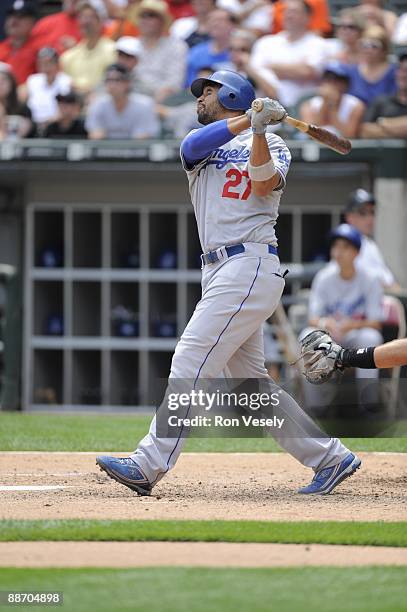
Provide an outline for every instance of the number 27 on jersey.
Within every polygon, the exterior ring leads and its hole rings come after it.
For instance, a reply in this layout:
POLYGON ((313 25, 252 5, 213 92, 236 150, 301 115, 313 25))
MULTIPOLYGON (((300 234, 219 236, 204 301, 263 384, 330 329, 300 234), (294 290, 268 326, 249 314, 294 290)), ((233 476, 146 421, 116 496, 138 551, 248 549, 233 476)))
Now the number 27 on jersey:
POLYGON ((251 181, 247 171, 241 171, 235 168, 231 168, 226 173, 226 178, 228 179, 224 185, 222 193, 222 197, 236 199, 247 200, 251 193, 251 181))

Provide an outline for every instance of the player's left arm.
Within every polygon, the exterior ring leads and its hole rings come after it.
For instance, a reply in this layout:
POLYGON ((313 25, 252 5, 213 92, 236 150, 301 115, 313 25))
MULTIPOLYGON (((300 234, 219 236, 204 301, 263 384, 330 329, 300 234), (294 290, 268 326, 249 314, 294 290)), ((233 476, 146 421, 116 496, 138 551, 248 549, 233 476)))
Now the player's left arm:
POLYGON ((251 189, 253 194, 260 197, 268 196, 274 190, 281 190, 285 184, 285 179, 291 160, 290 152, 281 139, 271 134, 267 134, 267 125, 276 125, 286 118, 287 112, 278 101, 268 98, 264 98, 261 110, 257 111, 253 109, 247 111, 253 132, 253 138, 251 152, 248 162, 248 173, 251 180, 251 189))
POLYGON ((252 168, 264 166, 270 166, 269 173, 273 172, 273 165, 274 167, 274 173, 271 177, 264 180, 254 180, 251 174, 251 191, 257 196, 263 197, 268 195, 275 189, 281 186, 281 176, 274 164, 265 134, 253 134, 253 141, 249 163, 252 168))

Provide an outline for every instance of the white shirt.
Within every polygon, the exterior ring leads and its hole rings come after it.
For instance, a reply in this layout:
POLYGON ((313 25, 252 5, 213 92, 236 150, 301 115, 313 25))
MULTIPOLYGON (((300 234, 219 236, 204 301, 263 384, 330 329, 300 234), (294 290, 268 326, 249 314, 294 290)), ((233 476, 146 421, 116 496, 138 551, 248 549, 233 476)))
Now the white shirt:
POLYGON ((174 21, 170 27, 170 35, 174 37, 179 39, 186 40, 191 34, 197 30, 198 26, 198 19, 194 16, 179 18, 174 21))
MULTIPOLYGON (((360 104, 360 100, 354 96, 346 93, 341 96, 341 98, 338 109, 338 117, 341 122, 346 124, 350 118, 351 113, 353 112, 354 108, 360 104)), ((323 98, 320 96, 315 96, 308 101, 312 110, 318 113, 323 103, 323 98)), ((327 125, 322 126, 323 127, 330 130, 339 135, 341 135, 336 127, 327 125)))
POLYGON ((379 321, 383 320, 383 310, 382 306, 383 290, 378 277, 355 265, 356 272, 352 279, 346 280, 341 277, 338 265, 334 262, 331 262, 316 274, 312 283, 309 304, 309 317, 332 317, 339 321, 348 318, 356 320, 374 320, 379 321))
MULTIPOLYGON (((385 263, 384 259, 377 245, 374 240, 366 236, 362 235, 362 244, 358 255, 355 260, 355 266, 359 269, 377 277, 383 287, 391 286, 395 281, 394 275, 385 263)), ((327 264, 334 268, 338 265, 332 260, 327 264)))
POLYGON ((375 274, 380 280, 383 286, 387 287, 396 282, 393 274, 387 266, 381 253, 376 243, 370 238, 366 236, 362 236, 362 244, 360 252, 356 259, 356 265, 362 269, 366 270, 370 273, 375 274))
POLYGON ((393 36, 392 41, 394 44, 405 45, 407 44, 407 12, 404 12, 399 18, 396 24, 395 30, 393 36))
POLYGON ((143 93, 150 95, 154 95, 157 90, 167 87, 176 90, 182 89, 185 80, 186 72, 186 62, 188 50, 187 44, 183 41, 171 36, 163 36, 153 48, 147 47, 143 39, 140 38, 143 48, 142 52, 135 70, 136 77, 142 88, 143 93))
POLYGON ((59 72, 51 85, 47 83, 46 75, 42 73, 33 74, 28 77, 26 84, 28 95, 27 104, 32 112, 33 120, 38 123, 42 123, 47 121, 56 119, 58 112, 58 106, 55 98, 57 94, 65 94, 69 92, 71 88, 72 80, 66 73, 59 72))
MULTIPOLYGON (((299 39, 295 41, 289 41, 286 31, 283 31, 275 35, 263 36, 255 43, 252 53, 252 63, 257 67, 266 67, 273 62, 281 64, 305 64, 312 67, 321 73, 328 54, 327 46, 323 38, 311 32, 307 32, 299 39)), ((303 81, 291 79, 278 79, 278 99, 285 106, 294 106, 302 96, 314 91, 317 85, 317 81, 303 81)))
POLYGON ((251 130, 246 130, 227 143, 216 149, 206 158, 189 170, 181 155, 183 165, 188 177, 191 200, 195 213, 200 241, 203 252, 214 250, 222 246, 248 242, 271 244, 277 245, 275 230, 280 199, 291 160, 290 152, 283 140, 275 134, 267 133, 267 140, 272 158, 281 178, 281 188, 264 197, 255 196, 251 191, 247 168, 253 136, 251 130))

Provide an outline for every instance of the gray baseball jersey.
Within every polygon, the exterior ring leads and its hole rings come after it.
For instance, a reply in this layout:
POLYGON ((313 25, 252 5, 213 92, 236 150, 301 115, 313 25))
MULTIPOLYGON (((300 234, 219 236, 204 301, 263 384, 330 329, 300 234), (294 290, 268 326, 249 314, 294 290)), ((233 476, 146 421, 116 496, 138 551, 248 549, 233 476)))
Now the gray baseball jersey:
MULTIPOLYGON (((275 310, 283 292, 284 281, 279 272, 279 258, 255 244, 253 249, 264 253, 235 256, 204 266, 201 298, 177 345, 171 364, 170 379, 193 381, 193 389, 198 379, 215 379, 221 377, 236 379, 251 378, 269 378, 264 363, 264 352, 262 326, 275 310)), ((242 243, 276 244, 275 227, 280 199, 290 161, 290 154, 282 139, 271 133, 267 134, 268 145, 280 178, 279 188, 266 197, 257 197, 252 192, 247 168, 252 144, 252 131, 247 130, 217 149, 191 169, 182 161, 188 176, 191 197, 195 212, 202 249, 206 252, 227 245, 242 243)), ((174 466, 181 452, 186 437, 168 438, 159 435, 154 417, 149 432, 140 443, 132 458, 151 484, 155 484, 174 466)), ((276 438, 282 447, 305 465, 318 469, 339 464, 350 453, 338 439, 320 437, 283 435, 276 438)), ((284 405, 289 417, 296 424, 304 422, 305 416, 296 401, 280 390, 284 394, 284 405)), ((157 414, 167 415, 166 399, 157 414)))
POLYGON ((191 199, 195 212, 201 245, 203 252, 214 250, 222 246, 248 242, 272 244, 277 245, 275 230, 280 199, 291 160, 291 155, 284 141, 278 136, 272 133, 267 133, 267 140, 272 158, 281 178, 279 188, 266 197, 255 196, 252 192, 247 168, 252 144, 252 130, 248 129, 217 149, 190 170, 181 155, 183 165, 188 177, 191 199))

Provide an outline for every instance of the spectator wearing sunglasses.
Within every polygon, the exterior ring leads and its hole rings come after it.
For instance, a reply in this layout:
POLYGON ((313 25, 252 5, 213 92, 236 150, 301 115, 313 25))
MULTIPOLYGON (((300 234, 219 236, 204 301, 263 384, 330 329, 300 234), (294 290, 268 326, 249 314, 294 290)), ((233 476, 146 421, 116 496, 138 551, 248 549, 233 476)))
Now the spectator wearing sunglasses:
POLYGON ((364 31, 359 43, 360 51, 360 58, 357 64, 348 66, 347 69, 350 80, 349 93, 357 97, 368 106, 370 105, 377 96, 384 95, 394 95, 397 89, 396 82, 396 65, 389 62, 388 57, 390 47, 389 40, 385 30, 378 26, 372 26, 364 31))
POLYGON ((336 22, 335 33, 335 38, 326 40, 328 45, 332 48, 332 59, 348 64, 357 64, 360 52, 359 42, 365 27, 365 22, 362 16, 354 9, 347 8, 340 11, 336 22))
POLYGON ((151 98, 140 94, 131 93, 131 73, 125 66, 116 63, 109 66, 105 73, 105 83, 106 93, 93 101, 88 109, 85 125, 91 139, 131 139, 152 138, 158 136, 160 128, 159 122, 151 98))

